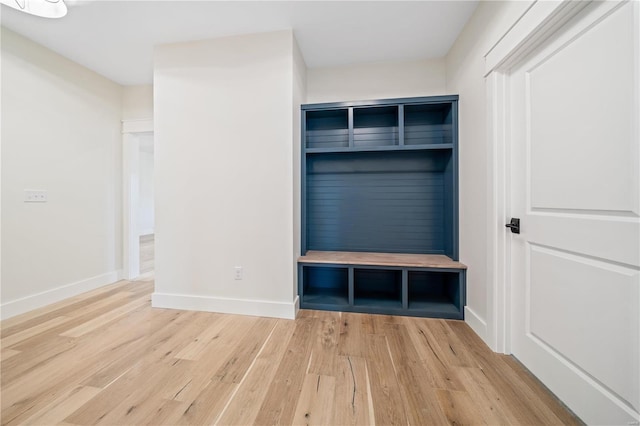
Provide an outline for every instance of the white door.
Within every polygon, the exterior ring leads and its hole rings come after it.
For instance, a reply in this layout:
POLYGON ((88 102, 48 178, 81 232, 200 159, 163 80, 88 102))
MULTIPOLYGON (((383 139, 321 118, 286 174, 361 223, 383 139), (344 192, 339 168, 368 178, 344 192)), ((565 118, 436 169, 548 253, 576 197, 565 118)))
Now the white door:
POLYGON ((592 3, 515 67, 510 74, 511 214, 521 220, 521 234, 512 234, 511 301, 511 352, 580 417, 589 424, 638 424, 640 407, 640 279, 639 172, 638 25, 638 1, 625 3, 592 3))

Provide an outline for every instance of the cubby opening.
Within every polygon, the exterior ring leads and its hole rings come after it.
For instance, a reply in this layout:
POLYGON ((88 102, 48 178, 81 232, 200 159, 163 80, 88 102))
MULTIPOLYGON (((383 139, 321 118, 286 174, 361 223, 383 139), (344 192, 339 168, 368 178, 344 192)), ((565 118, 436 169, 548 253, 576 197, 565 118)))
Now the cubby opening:
POLYGON ((311 111, 306 111, 306 147, 310 149, 321 148, 345 148, 349 146, 348 109, 331 109, 333 110, 311 111))
POLYGON ((399 144, 398 120, 398 106, 381 107, 354 108, 353 116, 354 138, 354 147, 368 147, 393 146, 399 144))
POLYGON ((404 108, 404 145, 451 144, 453 141, 452 111, 451 104, 429 104, 407 105, 404 108))
POLYGON ((317 267, 305 266, 303 269, 303 281, 304 285, 303 296, 303 302, 311 304, 320 304, 340 306, 344 306, 348 305, 348 268, 317 267))
POLYGON ((402 274, 401 270, 374 269, 354 269, 354 304, 357 306, 367 306, 383 308, 402 308, 402 274))
POLYGON ((460 314, 462 308, 461 303, 462 299, 460 281, 461 277, 460 273, 433 271, 408 271, 408 288, 409 310, 420 310, 452 315, 460 314))

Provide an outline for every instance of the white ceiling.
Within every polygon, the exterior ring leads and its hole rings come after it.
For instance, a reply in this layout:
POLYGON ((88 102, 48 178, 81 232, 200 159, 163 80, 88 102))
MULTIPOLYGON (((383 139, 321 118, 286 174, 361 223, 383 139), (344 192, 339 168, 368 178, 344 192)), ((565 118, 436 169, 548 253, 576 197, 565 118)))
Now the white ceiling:
POLYGON ((172 42, 187 41, 292 28, 308 67, 321 67, 351 64, 442 57, 447 53, 477 5, 477 1, 296 1, 286 2, 264 1, 186 1, 182 0, 158 1, 141 0, 135 1, 66 1, 70 12, 62 19, 48 19, 31 16, 2 5, 2 25, 31 39, 123 85, 150 84, 152 80, 153 46, 172 42))

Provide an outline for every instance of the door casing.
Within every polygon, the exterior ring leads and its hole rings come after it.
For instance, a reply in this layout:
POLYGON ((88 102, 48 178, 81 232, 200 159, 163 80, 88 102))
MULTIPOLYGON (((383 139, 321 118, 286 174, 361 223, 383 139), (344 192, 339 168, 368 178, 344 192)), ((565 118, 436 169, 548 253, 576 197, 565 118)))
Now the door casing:
MULTIPOLYGON (((488 305, 486 341, 496 352, 512 353, 510 324, 512 306, 510 281, 512 264, 511 253, 511 234, 504 229, 511 216, 510 160, 511 156, 510 123, 510 71, 525 61, 531 52, 545 42, 563 25, 583 11, 590 2, 567 2, 558 3, 536 2, 509 32, 485 57, 488 119, 488 148, 487 158, 489 170, 488 179, 489 201, 488 210, 488 273, 487 278, 488 288, 487 301, 488 305)), ((596 14, 605 16, 628 2, 602 2, 584 11, 585 15, 596 10, 596 14)), ((635 32, 635 71, 639 69, 637 56, 640 39, 638 32, 639 5, 634 3, 635 32)), ((588 20, 575 22, 572 32, 586 30, 590 24, 588 20)), ((635 110, 640 111, 638 103, 640 89, 637 80, 633 89, 636 102, 635 110)), ((637 119, 634 130, 636 141, 640 138, 637 119)), ((561 33, 552 43, 564 43, 561 33)))
POLYGON ((122 236, 123 246, 123 279, 135 279, 140 275, 139 248, 139 233, 137 220, 139 193, 136 189, 139 184, 139 142, 138 137, 142 134, 153 132, 153 120, 124 120, 122 128, 122 137, 123 173, 122 177, 123 205, 123 232, 122 236))
POLYGON ((509 122, 509 73, 512 68, 526 58, 529 53, 554 34, 554 32, 588 6, 589 2, 564 0, 560 2, 534 2, 503 37, 493 46, 485 56, 485 73, 487 108, 487 161, 488 169, 487 180, 488 196, 487 229, 487 308, 486 329, 480 330, 470 324, 495 352, 511 354, 510 339, 510 310, 511 242, 510 233, 505 232, 505 225, 511 217, 510 157, 509 122))

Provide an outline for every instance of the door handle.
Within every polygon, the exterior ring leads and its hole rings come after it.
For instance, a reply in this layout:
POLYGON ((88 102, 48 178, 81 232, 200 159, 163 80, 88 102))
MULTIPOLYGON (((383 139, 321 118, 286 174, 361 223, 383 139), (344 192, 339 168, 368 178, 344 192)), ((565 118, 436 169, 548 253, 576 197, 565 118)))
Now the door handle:
POLYGON ((520 219, 518 218, 511 218, 510 223, 505 225, 508 228, 510 228, 511 232, 515 234, 519 234, 520 232, 520 219))

